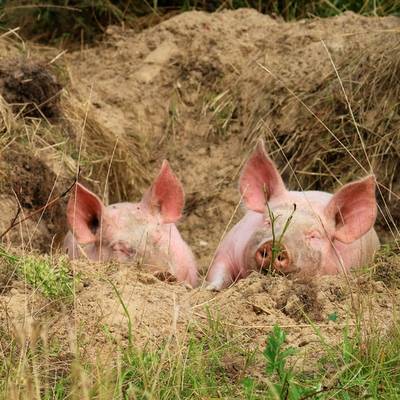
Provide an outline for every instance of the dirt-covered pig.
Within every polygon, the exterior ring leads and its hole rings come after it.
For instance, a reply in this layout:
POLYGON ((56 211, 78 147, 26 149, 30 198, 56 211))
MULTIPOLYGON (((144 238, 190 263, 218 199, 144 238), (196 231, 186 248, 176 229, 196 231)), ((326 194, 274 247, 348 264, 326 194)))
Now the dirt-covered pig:
POLYGON ((67 218, 70 230, 64 241, 64 247, 71 258, 85 257, 90 260, 97 261, 105 261, 114 260, 131 264, 139 263, 151 272, 171 274, 179 281, 187 283, 195 287, 197 283, 197 266, 192 252, 181 236, 174 223, 180 219, 184 203, 184 192, 181 184, 170 168, 168 162, 164 160, 159 174, 140 202, 136 203, 127 202, 110 205, 106 207, 98 197, 80 184, 76 184, 74 192, 69 199, 67 207, 67 218))
POLYGON ((219 247, 207 277, 208 288, 217 290, 228 286, 237 280, 245 277, 252 271, 272 268, 283 273, 303 272, 313 274, 336 274, 371 262, 376 251, 379 247, 379 240, 373 227, 377 213, 375 194, 375 178, 371 176, 345 185, 334 194, 318 191, 288 191, 275 165, 265 152, 263 143, 261 140, 244 167, 240 179, 240 190, 248 213, 232 228, 219 247))

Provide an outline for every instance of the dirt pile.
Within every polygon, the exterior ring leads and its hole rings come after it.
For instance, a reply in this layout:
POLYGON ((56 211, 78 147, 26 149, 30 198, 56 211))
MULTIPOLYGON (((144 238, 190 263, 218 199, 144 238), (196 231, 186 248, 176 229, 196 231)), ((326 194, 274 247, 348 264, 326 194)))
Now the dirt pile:
POLYGON ((1 185, 2 191, 1 202, 3 209, 2 217, 0 223, 0 233, 4 232, 17 219, 23 219, 30 214, 35 214, 31 217, 12 230, 2 239, 11 245, 16 246, 21 245, 47 252, 51 249, 54 240, 60 240, 63 233, 62 226, 66 225, 64 209, 65 201, 61 199, 50 207, 41 209, 47 204, 53 201, 60 196, 59 187, 55 173, 39 158, 25 152, 22 146, 11 144, 3 153, 0 158, 0 163, 2 174, 1 185))
POLYGON ((53 118, 59 116, 60 110, 60 101, 62 86, 57 80, 49 65, 33 62, 28 59, 22 59, 18 61, 10 61, 0 66, 0 92, 8 104, 11 105, 16 114, 28 117, 36 117, 53 118))
MULTIPOLYGON (((32 320, 41 321, 50 337, 56 337, 64 355, 71 351, 70 344, 71 332, 79 337, 83 355, 92 359, 113 349, 115 345, 127 345, 130 326, 134 344, 150 348, 164 342, 172 334, 178 342, 184 342, 190 332, 200 332, 210 322, 221 324, 230 335, 261 349, 265 346, 265 337, 274 325, 278 324, 288 332, 288 343, 300 349, 300 358, 305 357, 304 368, 311 367, 323 350, 319 335, 333 347, 345 328, 352 331, 362 314, 363 328, 381 330, 390 329, 386 322, 400 309, 396 297, 397 289, 389 288, 381 281, 373 280, 366 272, 356 277, 325 277, 307 285, 279 276, 267 276, 254 273, 248 279, 240 281, 235 286, 217 294, 202 289, 190 290, 181 285, 162 282, 146 272, 114 265, 94 265, 89 269, 86 263, 74 263, 74 272, 80 275, 75 304, 46 300, 36 291, 27 291, 18 281, 14 281, 9 292, 1 296, 1 303, 4 309, 3 316, 8 318, 8 323, 21 331, 28 329, 32 320)), ((392 269, 399 267, 392 263, 392 269)))

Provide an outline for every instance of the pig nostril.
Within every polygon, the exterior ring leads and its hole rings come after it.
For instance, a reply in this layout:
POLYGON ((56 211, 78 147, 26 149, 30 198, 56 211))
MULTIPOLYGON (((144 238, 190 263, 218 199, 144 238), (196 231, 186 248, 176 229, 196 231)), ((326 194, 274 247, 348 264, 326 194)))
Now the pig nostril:
POLYGON ((272 247, 270 243, 266 243, 259 247, 259 248, 256 253, 255 259, 259 267, 263 268, 265 267, 269 267, 271 262, 272 251, 272 247))
POLYGON ((285 248, 282 248, 276 258, 274 263, 274 267, 280 271, 283 272, 288 272, 288 268, 290 265, 290 259, 288 254, 285 248))
POLYGON ((286 248, 284 245, 275 243, 275 246, 272 242, 268 242, 261 245, 257 250, 255 259, 258 265, 261 269, 268 268, 272 266, 279 271, 284 272, 289 266, 290 262, 290 258, 286 248))

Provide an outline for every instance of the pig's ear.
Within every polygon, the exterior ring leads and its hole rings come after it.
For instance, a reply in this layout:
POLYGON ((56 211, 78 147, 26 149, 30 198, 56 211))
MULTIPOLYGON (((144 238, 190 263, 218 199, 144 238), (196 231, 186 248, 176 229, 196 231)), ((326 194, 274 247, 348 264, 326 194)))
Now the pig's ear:
POLYGON ((272 199, 286 192, 285 186, 277 168, 272 160, 268 156, 265 151, 263 141, 259 139, 256 148, 246 163, 240 176, 239 185, 240 193, 242 194, 244 203, 248 209, 262 213, 264 212, 266 203, 272 199))
POLYGON ((67 206, 67 218, 69 226, 74 235, 79 243, 85 244, 94 242, 96 239, 96 231, 99 229, 104 208, 104 206, 100 199, 93 193, 77 182, 69 199, 67 206))
POLYGON ((325 210, 325 214, 327 218, 335 223, 335 231, 333 237, 343 243, 350 243, 359 238, 369 231, 373 226, 375 222, 377 214, 377 208, 375 194, 375 179, 373 175, 358 181, 347 184, 334 194, 327 206, 325 210))
POLYGON ((184 193, 182 185, 176 176, 175 176, 170 167, 168 161, 164 160, 160 171, 158 175, 150 188, 144 196, 141 202, 153 213, 159 213, 163 223, 174 223, 181 217, 184 204, 184 193))

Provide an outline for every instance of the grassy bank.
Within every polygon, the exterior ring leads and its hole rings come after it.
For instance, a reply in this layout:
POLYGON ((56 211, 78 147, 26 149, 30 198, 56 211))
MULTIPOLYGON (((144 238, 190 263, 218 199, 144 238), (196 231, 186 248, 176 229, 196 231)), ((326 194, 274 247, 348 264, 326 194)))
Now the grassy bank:
POLYGON ((253 8, 262 13, 273 15, 289 20, 312 17, 327 17, 337 15, 345 11, 351 11, 365 15, 381 16, 388 15, 400 15, 400 3, 396 0, 310 0, 285 0, 281 1, 265 0, 215 0, 211 1, 199 0, 162 0, 158 1, 126 0, 120 1, 98 0, 69 0, 61 2, 56 0, 52 0, 44 3, 39 0, 25 0, 11 1, 3 0, 1 6, 0 21, 1 27, 5 30, 19 27, 26 38, 47 42, 54 42, 67 44, 91 42, 107 29, 110 24, 121 24, 139 30, 155 24, 173 15, 189 10, 201 10, 212 12, 227 9, 235 9, 245 7, 253 8))
MULTIPOLYGON (((331 344, 321 331, 318 324, 305 317, 315 333, 321 351, 306 360, 299 356, 300 349, 287 344, 287 335, 293 327, 275 325, 260 341, 265 344, 260 348, 246 338, 245 334, 234 330, 217 314, 209 310, 207 320, 203 322, 194 320, 187 324, 184 334, 179 334, 174 328, 176 321, 171 324, 170 334, 156 344, 139 344, 132 330, 132 318, 115 286, 115 293, 125 310, 126 340, 122 343, 106 325, 99 326, 107 340, 95 357, 87 358, 88 347, 82 339, 82 331, 87 328, 73 315, 78 300, 74 294, 80 283, 66 260, 29 254, 17 255, 1 250, 1 269, 10 273, 1 279, 2 296, 7 296, 7 286, 26 287, 26 299, 39 296, 47 301, 39 307, 26 306, 34 316, 47 308, 47 317, 40 320, 34 317, 17 322, 3 312, 1 326, 0 399, 58 399, 189 399, 234 398, 251 400, 260 399, 353 399, 357 398, 396 399, 400 394, 400 326, 397 314, 388 322, 384 332, 375 325, 375 320, 368 312, 368 304, 358 310, 355 324, 344 322, 340 341, 331 344), (49 335, 48 326, 58 319, 61 312, 71 314, 67 337, 49 335)), ((381 279, 382 267, 396 269, 398 256, 387 249, 381 253, 374 268, 362 273, 365 280, 381 279)), ((336 314, 326 316, 331 325, 338 323, 336 314)))

